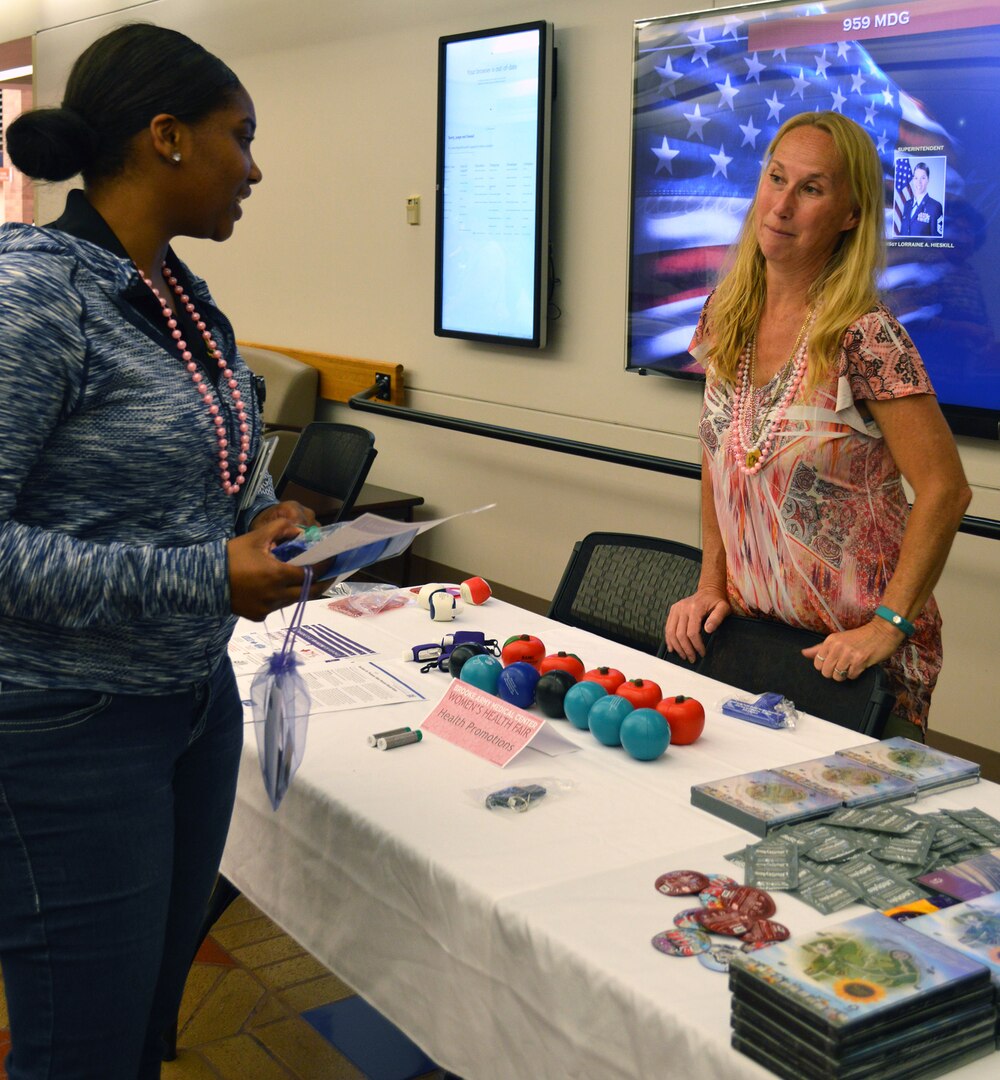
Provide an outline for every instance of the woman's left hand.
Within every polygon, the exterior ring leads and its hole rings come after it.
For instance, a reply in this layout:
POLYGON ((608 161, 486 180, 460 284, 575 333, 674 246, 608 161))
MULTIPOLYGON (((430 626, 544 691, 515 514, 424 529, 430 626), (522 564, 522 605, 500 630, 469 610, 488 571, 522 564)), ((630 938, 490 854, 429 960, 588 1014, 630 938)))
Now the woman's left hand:
POLYGON ((309 508, 294 500, 287 500, 268 507, 255 516, 250 526, 251 530, 259 528, 279 519, 288 521, 301 528, 318 525, 314 512, 309 508))
POLYGON ((820 644, 802 650, 802 656, 813 661, 816 669, 825 677, 839 682, 857 678, 868 668, 889 658, 905 640, 905 635, 882 618, 874 617, 872 621, 858 628, 831 634, 820 644))

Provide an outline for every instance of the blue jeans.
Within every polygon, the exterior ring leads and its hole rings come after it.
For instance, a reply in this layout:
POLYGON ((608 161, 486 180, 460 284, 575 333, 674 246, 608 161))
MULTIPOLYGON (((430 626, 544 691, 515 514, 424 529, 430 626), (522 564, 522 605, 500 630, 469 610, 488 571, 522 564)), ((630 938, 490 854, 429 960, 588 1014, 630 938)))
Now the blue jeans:
POLYGON ((12 1045, 7 1064, 9 1080, 153 1080, 160 1076, 161 1036, 174 1019, 220 860, 232 810, 243 731, 241 706, 229 659, 224 657, 211 679, 179 693, 160 696, 116 695, 84 690, 30 689, 8 682, 0 682, 0 956, 10 1017, 12 1045))

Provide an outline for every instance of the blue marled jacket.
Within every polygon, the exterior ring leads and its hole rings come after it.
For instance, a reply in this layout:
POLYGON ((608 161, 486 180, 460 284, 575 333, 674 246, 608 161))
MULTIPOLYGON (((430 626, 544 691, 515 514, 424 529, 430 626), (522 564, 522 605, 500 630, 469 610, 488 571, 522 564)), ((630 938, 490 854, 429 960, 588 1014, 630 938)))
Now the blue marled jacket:
MULTIPOLYGON (((131 262, 99 246, 53 229, 11 224, 0 229, 0 677, 35 686, 82 687, 111 692, 166 693, 207 677, 225 648, 232 623, 225 543, 237 533, 237 499, 223 493, 218 476, 217 441, 205 407, 179 357, 137 315, 129 319, 122 295, 139 282, 131 262)), ((191 276, 194 301, 235 372, 256 427, 250 374, 236 352, 232 326, 213 304, 203 281, 191 276)), ((243 518, 248 519, 275 500, 270 481, 243 518)), ((219 396, 233 444, 238 445, 228 391, 219 396)), ((255 454, 261 434, 255 429, 251 450, 255 454)))

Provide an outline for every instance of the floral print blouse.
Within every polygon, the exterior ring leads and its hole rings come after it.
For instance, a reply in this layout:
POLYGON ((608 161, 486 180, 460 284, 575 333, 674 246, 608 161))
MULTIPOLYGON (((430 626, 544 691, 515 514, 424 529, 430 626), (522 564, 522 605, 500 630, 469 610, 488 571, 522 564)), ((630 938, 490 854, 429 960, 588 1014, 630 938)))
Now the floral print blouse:
MULTIPOLYGON (((857 401, 934 393, 919 353, 904 328, 885 307, 878 305, 847 329, 837 361, 826 380, 813 389, 801 386, 777 425, 769 455, 757 475, 749 475, 739 468, 731 415, 735 388, 708 374, 699 433, 710 462, 715 508, 726 553, 728 597, 735 612, 752 617, 770 618, 825 634, 857 627, 871 620, 896 566, 909 511, 900 473, 875 421, 858 410, 857 401)), ((941 617, 932 596, 914 622, 917 631, 884 664, 896 698, 895 714, 926 728, 930 695, 941 667, 941 617)), ((702 312, 691 347, 704 354, 711 297, 702 312)), ((757 408, 765 408, 781 377, 780 371, 770 383, 755 392, 757 408)))

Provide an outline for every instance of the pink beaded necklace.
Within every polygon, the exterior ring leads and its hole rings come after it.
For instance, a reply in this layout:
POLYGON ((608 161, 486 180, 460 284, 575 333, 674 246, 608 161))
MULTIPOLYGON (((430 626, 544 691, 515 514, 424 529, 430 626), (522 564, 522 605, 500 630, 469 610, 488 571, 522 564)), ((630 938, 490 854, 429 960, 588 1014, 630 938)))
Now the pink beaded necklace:
POLYGON ((210 356, 216 363, 229 388, 240 434, 240 446, 235 469, 236 479, 232 480, 232 471, 224 418, 198 365, 189 349, 171 309, 152 281, 136 266, 139 275, 159 302, 168 327, 192 380, 211 416, 218 444, 218 455, 221 484, 227 495, 236 495, 245 482, 250 443, 250 427, 247 422, 244 406, 234 373, 229 367, 206 325, 176 277, 164 263, 162 268, 165 280, 177 297, 203 338, 210 356))
POLYGON ((807 368, 808 332, 814 313, 811 308, 801 327, 791 354, 781 371, 776 386, 759 417, 757 411, 753 383, 756 354, 756 332, 742 355, 738 371, 737 388, 732 407, 733 425, 732 453, 740 470, 748 475, 757 475, 770 453, 779 425, 802 382, 807 368))

